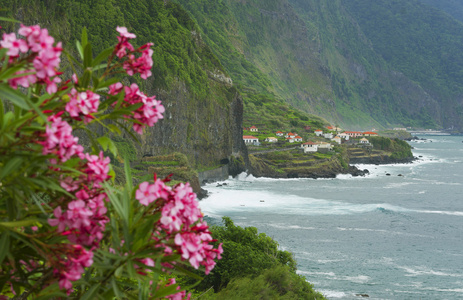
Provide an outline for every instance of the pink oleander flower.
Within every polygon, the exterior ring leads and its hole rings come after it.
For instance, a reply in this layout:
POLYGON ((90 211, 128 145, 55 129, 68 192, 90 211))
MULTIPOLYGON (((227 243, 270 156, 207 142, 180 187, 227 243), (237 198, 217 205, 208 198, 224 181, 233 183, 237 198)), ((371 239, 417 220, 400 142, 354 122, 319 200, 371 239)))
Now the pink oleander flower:
POLYGON ((20 53, 26 53, 29 49, 28 45, 27 45, 26 41, 25 41, 21 39, 17 39, 15 33, 12 33, 8 34, 4 33, 2 41, 0 41, 0 46, 3 48, 8 48, 7 55, 11 57, 15 57, 19 56, 20 53))
POLYGON ((56 155, 61 162, 64 162, 71 158, 73 155, 77 155, 83 159, 83 147, 77 144, 79 138, 72 136, 72 127, 65 121, 55 115, 53 115, 48 118, 48 121, 52 123, 46 126, 46 130, 45 134, 46 140, 40 143, 43 145, 43 155, 52 154, 56 155))
POLYGON ((79 92, 73 88, 70 93, 70 101, 66 105, 65 109, 69 113, 71 117, 79 117, 81 114, 86 116, 90 114, 98 111, 100 100, 100 95, 96 94, 91 91, 79 92))
MULTIPOLYGON (((191 299, 191 294, 190 292, 187 296, 185 291, 182 291, 175 294, 170 295, 166 296, 166 299, 175 300, 187 300, 191 299)), ((171 285, 176 284, 176 282, 175 278, 171 278, 170 277, 168 285, 167 283, 166 286, 170 286, 171 285)), ((179 290, 181 289, 179 285, 176 289, 179 290)))
POLYGON ((94 155, 85 154, 85 158, 87 159, 87 167, 85 171, 93 183, 98 185, 98 184, 103 182, 110 178, 108 174, 109 171, 110 157, 104 157, 102 150, 99 155, 100 156, 94 155))
POLYGON ((12 88, 17 89, 18 86, 21 86, 27 88, 33 84, 37 83, 37 78, 34 70, 23 70, 16 72, 15 75, 24 74, 28 74, 21 77, 12 78, 8 80, 9 84, 12 88))
POLYGON ((170 187, 166 186, 164 182, 158 179, 154 183, 150 185, 148 182, 144 182, 139 185, 139 189, 136 192, 135 198, 143 205, 147 206, 151 203, 160 198, 167 199, 171 192, 170 187))
POLYGON ((109 86, 109 92, 107 92, 111 95, 116 95, 120 93, 123 90, 124 86, 119 82, 116 83, 109 86))
POLYGON ((139 48, 139 52, 140 50, 142 54, 141 57, 137 58, 132 54, 129 55, 127 60, 123 63, 123 67, 126 71, 128 75, 132 76, 137 73, 139 73, 142 79, 146 79, 152 75, 151 70, 153 63, 152 56, 154 52, 150 47, 154 44, 149 43, 139 48))
POLYGON ((117 37, 118 41, 119 41, 115 48, 116 56, 120 58, 121 58, 127 55, 127 50, 131 51, 130 52, 134 51, 134 47, 127 41, 136 37, 135 34, 134 34, 128 32, 126 27, 117 27, 117 31, 119 32, 120 36, 117 37))
POLYGON ((67 225, 66 223, 67 219, 65 214, 62 213, 62 211, 61 207, 58 206, 58 207, 54 209, 54 216, 58 219, 48 219, 48 222, 50 226, 58 226, 58 232, 63 232, 65 229, 67 225))

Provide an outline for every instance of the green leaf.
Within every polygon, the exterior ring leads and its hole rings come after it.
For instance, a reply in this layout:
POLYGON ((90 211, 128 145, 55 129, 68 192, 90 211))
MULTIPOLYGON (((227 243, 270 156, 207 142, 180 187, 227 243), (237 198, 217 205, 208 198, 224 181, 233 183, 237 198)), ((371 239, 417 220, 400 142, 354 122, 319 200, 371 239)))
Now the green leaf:
POLYGON ((26 99, 26 95, 23 94, 15 90, 4 84, 0 84, 0 99, 3 100, 8 100, 12 102, 14 104, 23 109, 27 110, 31 109, 27 103, 26 99))
MULTIPOLYGON (((83 50, 83 48, 80 42, 78 41, 76 41, 76 47, 78 51, 82 61, 83 61, 84 57, 83 50)), ((68 55, 68 57, 73 57, 70 55, 68 55)), ((75 60, 74 58, 73 60, 75 60)))
POLYGON ((108 144, 110 152, 112 153, 114 157, 117 157, 118 153, 118 152, 117 148, 115 144, 111 139, 109 142, 109 146, 108 144))
POLYGON ((84 68, 87 68, 91 66, 92 64, 93 56, 92 58, 92 53, 91 44, 86 44, 88 45, 84 46, 84 61, 83 59, 84 68))
POLYGON ((21 23, 20 21, 10 18, 0 17, 0 21, 3 21, 17 23, 21 23))
POLYGON ((105 49, 97 55, 97 57, 93 60, 92 67, 94 67, 96 66, 104 60, 108 58, 111 53, 113 53, 114 49, 114 47, 110 47, 106 49, 105 49))
POLYGON ((87 46, 88 42, 88 39, 87 30, 85 26, 82 31, 81 40, 82 47, 85 48, 87 46))
POLYGON ((13 158, 7 162, 1 170, 0 173, 0 180, 7 176, 13 171, 19 167, 22 163, 22 159, 18 157, 15 157, 13 158))
POLYGON ((27 220, 16 221, 4 222, 0 222, 0 226, 2 227, 13 228, 18 227, 29 226, 34 225, 37 221, 38 223, 38 219, 25 219, 27 220))
POLYGON ((0 100, 0 129, 3 128, 4 116, 4 107, 3 102, 4 101, 0 100))
POLYGON ((102 147, 105 152, 108 148, 108 145, 112 142, 110 138, 106 136, 102 136, 104 137, 101 137, 97 139, 98 142, 102 147))
POLYGON ((94 285, 79 299, 81 300, 94 299, 94 296, 97 292, 100 287, 101 283, 99 283, 94 285))
POLYGON ((178 284, 174 284, 163 288, 159 288, 153 296, 153 298, 162 298, 168 295, 174 294, 178 292, 177 290, 178 284))
POLYGON ((120 79, 118 78, 111 78, 105 81, 100 82, 97 88, 98 88, 98 91, 103 89, 109 87, 109 85, 111 85, 120 81, 120 79))
POLYGON ((9 235, 7 231, 6 231, 2 233, 0 240, 0 265, 2 265, 4 259, 9 252, 10 242, 9 235))

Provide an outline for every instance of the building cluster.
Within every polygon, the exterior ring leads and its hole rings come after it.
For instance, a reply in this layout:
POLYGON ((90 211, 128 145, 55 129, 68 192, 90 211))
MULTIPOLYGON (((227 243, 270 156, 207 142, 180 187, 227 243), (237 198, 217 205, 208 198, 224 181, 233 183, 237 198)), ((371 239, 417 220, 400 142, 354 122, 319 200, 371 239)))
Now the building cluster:
MULTIPOLYGON (((362 132, 358 131, 342 131, 339 127, 327 126, 327 131, 325 132, 319 129, 315 130, 314 132, 317 137, 322 137, 330 141, 330 142, 316 141, 308 141, 301 144, 301 148, 305 153, 314 152, 324 152, 329 151, 333 148, 331 142, 335 143, 340 144, 351 139, 359 139, 358 143, 366 145, 369 145, 369 141, 364 137, 374 136, 378 136, 377 132, 371 131, 362 132)), ((303 142, 303 138, 296 133, 289 132, 285 133, 281 131, 277 131, 275 134, 276 137, 268 137, 263 141, 270 143, 277 143, 280 139, 284 138, 286 142, 292 143, 299 142, 303 142)), ((260 145, 259 139, 253 136, 246 135, 242 137, 246 145, 260 145)), ((254 132, 258 132, 258 127, 253 126, 244 129, 254 132)))

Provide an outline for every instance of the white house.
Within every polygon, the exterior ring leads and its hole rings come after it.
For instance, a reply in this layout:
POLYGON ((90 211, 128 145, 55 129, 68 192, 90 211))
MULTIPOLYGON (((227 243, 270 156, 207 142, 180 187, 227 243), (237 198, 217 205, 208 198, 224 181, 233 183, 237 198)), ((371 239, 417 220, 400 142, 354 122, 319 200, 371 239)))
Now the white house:
POLYGON ((362 138, 362 140, 361 138, 359 142, 362 144, 369 144, 369 142, 366 138, 362 138))
POLYGON ((323 133, 323 131, 321 130, 315 130, 314 132, 316 136, 321 136, 323 133))
POLYGON ((287 137, 286 140, 288 142, 293 143, 295 141, 294 137, 287 137))
POLYGON ((288 134, 287 132, 285 136, 286 138, 291 137, 293 138, 297 135, 294 133, 289 132, 288 134))
POLYGON ((278 142, 278 139, 275 137, 268 137, 264 140, 267 142, 273 143, 278 142))
POLYGON ((341 144, 341 137, 337 136, 331 139, 331 141, 333 141, 339 144, 341 144))
POLYGON ((362 132, 354 131, 345 131, 344 133, 348 135, 353 138, 359 137, 363 135, 363 133, 362 132))
POLYGON ((342 133, 338 134, 339 137, 346 140, 349 140, 350 136, 348 134, 344 133, 342 133))
POLYGON ((323 136, 328 139, 332 139, 333 138, 333 134, 331 133, 324 133, 323 136))
POLYGON ((331 151, 332 149, 332 145, 330 143, 324 142, 319 142, 318 147, 318 151, 323 152, 331 151))
POLYGON ((303 149, 304 153, 315 152, 319 151, 318 150, 318 144, 315 143, 311 141, 301 144, 301 148, 303 149))
POLYGON ((252 132, 258 132, 258 128, 254 126, 251 126, 249 130, 252 132))
POLYGON ((374 132, 363 132, 363 135, 366 136, 378 136, 378 133, 374 132))
POLYGON ((303 139, 301 138, 303 137, 297 136, 294 137, 295 142, 302 142, 303 139))
POLYGON ((280 131, 277 131, 276 134, 278 136, 284 136, 284 133, 280 131))
POLYGON ((250 145, 259 145, 259 139, 253 136, 243 136, 243 141, 244 139, 245 144, 250 145))

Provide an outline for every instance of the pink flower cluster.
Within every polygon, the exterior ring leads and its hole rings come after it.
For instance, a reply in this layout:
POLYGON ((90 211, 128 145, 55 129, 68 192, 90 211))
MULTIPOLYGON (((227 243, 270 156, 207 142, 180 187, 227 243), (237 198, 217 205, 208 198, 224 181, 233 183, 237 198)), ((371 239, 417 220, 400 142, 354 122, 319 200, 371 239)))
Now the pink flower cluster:
POLYGON ((221 244, 215 250, 210 243, 214 242, 208 229, 207 223, 203 221, 203 217, 198 205, 195 194, 189 184, 178 184, 171 188, 165 185, 163 181, 156 179, 152 185, 147 182, 142 182, 137 190, 135 198, 143 205, 147 206, 154 202, 156 206, 161 212, 161 217, 155 227, 162 230, 167 236, 166 240, 174 240, 173 244, 164 244, 166 255, 175 250, 180 254, 183 260, 187 260, 196 270, 202 264, 205 268, 205 273, 208 274, 214 267, 216 263, 214 259, 221 259, 220 255, 223 251, 221 244))
POLYGON ((55 275, 60 275, 59 284, 60 288, 63 288, 71 292, 72 286, 72 282, 80 279, 85 267, 90 267, 93 263, 93 252, 87 250, 79 245, 61 244, 63 245, 59 252, 62 254, 60 257, 55 257, 51 260, 59 260, 63 265, 64 271, 56 269, 54 271, 55 275))
POLYGON ((7 55, 10 55, 10 63, 19 58, 21 53, 25 54, 30 51, 32 53, 27 58, 28 66, 28 70, 17 71, 16 75, 25 74, 9 80, 9 84, 14 88, 21 86, 26 88, 35 83, 45 84, 47 92, 50 94, 57 92, 57 83, 62 81, 57 75, 62 74, 57 71, 59 66, 62 49, 61 42, 54 46, 54 38, 49 35, 47 29, 42 29, 37 25, 29 27, 22 25, 18 33, 26 38, 24 39, 18 39, 14 33, 8 34, 4 33, 0 45, 3 48, 8 49, 7 55))
POLYGON ((70 100, 66 105, 65 109, 69 114, 70 116, 80 120, 80 116, 84 116, 84 121, 87 123, 92 119, 91 114, 97 112, 100 102, 100 96, 92 92, 93 91, 78 92, 73 88, 69 94, 70 100))
MULTIPOLYGON (((190 300, 191 298, 191 294, 190 292, 187 296, 185 291, 182 291, 175 294, 169 295, 165 298, 167 299, 174 300, 181 300, 185 299, 186 300, 190 300)), ((171 285, 176 284, 176 282, 175 278, 171 278, 170 277, 169 282, 166 286, 170 286, 171 285)), ((179 287, 178 285, 177 290, 180 290, 180 286, 179 287)))
POLYGON ((131 116, 124 116, 127 118, 132 118, 139 123, 134 123, 133 128, 137 133, 142 134, 143 132, 143 128, 146 126, 152 127, 158 120, 163 118, 162 114, 165 110, 164 106, 161 103, 161 101, 156 100, 155 96, 150 97, 146 96, 143 92, 141 92, 137 84, 133 83, 130 87, 124 86, 120 82, 114 84, 109 87, 109 94, 114 95, 120 93, 123 89, 125 93, 123 107, 128 107, 135 104, 142 103, 142 106, 137 109, 133 112, 131 116))
MULTIPOLYGON (((76 155, 83 159, 83 147, 78 144, 78 138, 72 135, 72 127, 65 121, 60 117, 62 114, 53 115, 47 118, 50 123, 51 124, 46 126, 45 137, 45 141, 40 143, 43 145, 43 155, 53 154, 57 157, 60 162, 65 162, 73 156, 76 155)), ((57 162, 56 158, 52 158, 52 163, 56 164, 57 162)))
POLYGON ((59 275, 60 288, 69 289, 72 287, 71 281, 79 280, 85 268, 92 264, 93 249, 97 248, 103 237, 103 233, 105 229, 105 224, 110 221, 106 215, 107 209, 104 201, 108 201, 107 196, 103 191, 100 184, 109 179, 109 165, 110 161, 101 151, 99 156, 86 154, 81 154, 82 163, 80 168, 85 175, 81 175, 77 178, 61 176, 61 180, 60 185, 68 192, 73 194, 75 198, 68 202, 64 212, 62 206, 57 206, 53 212, 54 218, 48 220, 49 225, 57 227, 57 232, 67 237, 70 243, 68 247, 73 247, 74 251, 68 251, 64 254, 58 252, 56 257, 61 258, 54 261, 55 275, 59 275), (91 247, 91 250, 85 250, 84 246, 91 247))
POLYGON ((153 63, 152 57, 153 51, 150 47, 154 44, 148 43, 135 50, 133 46, 130 44, 129 40, 136 38, 136 35, 127 31, 127 28, 123 27, 117 27, 117 31, 119 32, 118 43, 115 48, 115 52, 117 57, 121 58, 127 58, 127 60, 123 62, 123 67, 126 71, 128 75, 132 76, 138 73, 140 74, 141 78, 146 79, 152 75, 151 70, 153 63), (135 57, 134 53, 141 53, 141 56, 137 58, 135 57))

